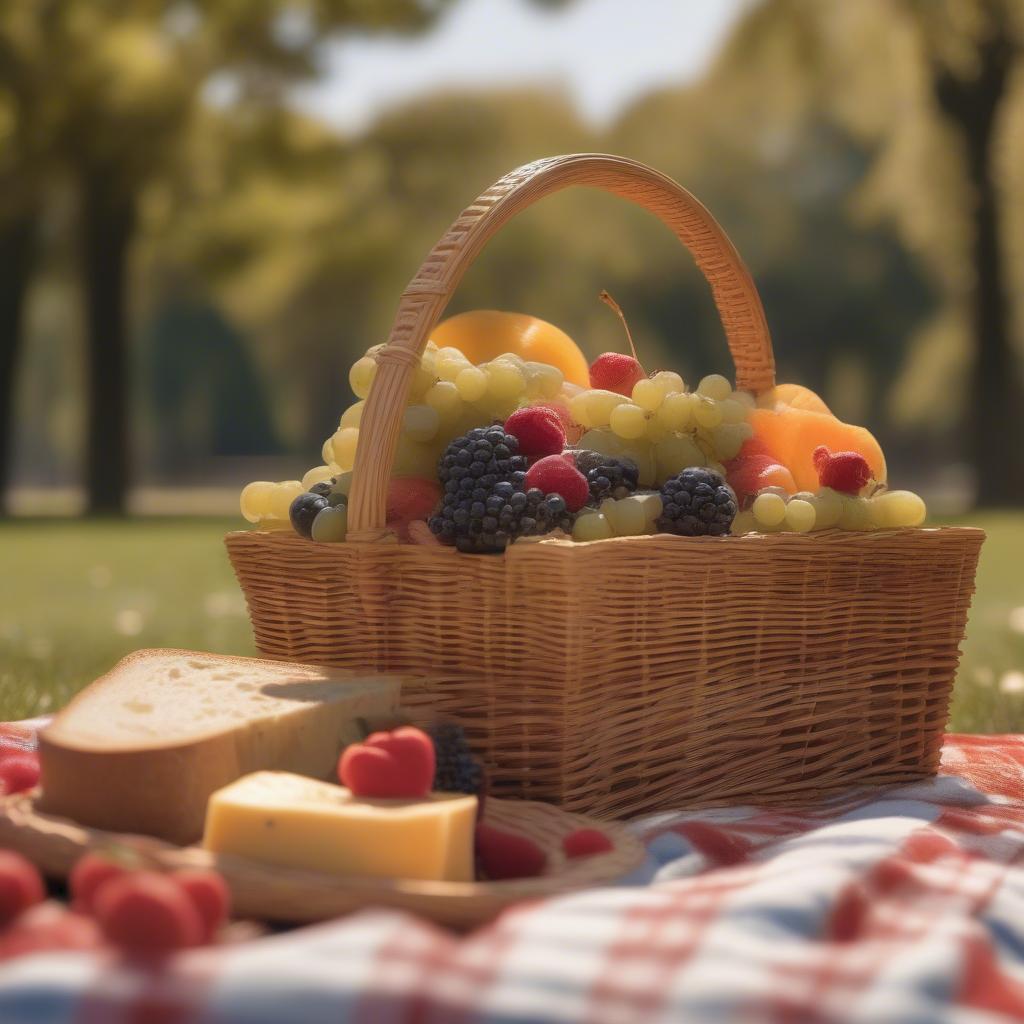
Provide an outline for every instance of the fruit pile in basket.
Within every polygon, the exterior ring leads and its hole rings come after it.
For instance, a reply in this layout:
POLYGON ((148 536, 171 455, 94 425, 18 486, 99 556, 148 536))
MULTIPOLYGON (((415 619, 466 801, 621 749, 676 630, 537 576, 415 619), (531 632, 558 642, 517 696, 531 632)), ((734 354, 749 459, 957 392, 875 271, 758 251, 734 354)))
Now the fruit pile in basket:
MULTIPOLYGON (((780 385, 758 396, 735 389, 723 375, 707 375, 691 389, 673 370, 647 373, 635 354, 604 353, 589 366, 572 339, 550 324, 522 315, 480 311, 455 317, 437 327, 413 373, 388 491, 386 521, 399 540, 425 544, 447 544, 469 553, 501 552, 514 541, 543 537, 590 541, 658 533, 693 536, 835 529, 859 531, 919 526, 925 519, 925 503, 910 491, 887 490, 885 456, 868 430, 839 421, 815 393, 796 385, 780 385)), ((241 514, 262 529, 290 529, 317 542, 343 541, 347 530, 347 504, 363 409, 376 373, 376 345, 354 364, 348 378, 358 400, 343 413, 337 431, 323 443, 323 464, 310 469, 300 481, 250 483, 241 493, 241 514)))

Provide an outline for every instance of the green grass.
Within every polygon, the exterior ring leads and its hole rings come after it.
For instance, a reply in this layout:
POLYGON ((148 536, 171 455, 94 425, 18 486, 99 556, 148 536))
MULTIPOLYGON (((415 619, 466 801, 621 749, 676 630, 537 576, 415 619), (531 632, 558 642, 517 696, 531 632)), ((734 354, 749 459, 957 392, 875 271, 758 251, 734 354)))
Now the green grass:
MULTIPOLYGON (((0 563, 4 581, 0 593, 0 721, 52 711, 127 652, 145 646, 184 647, 239 654, 254 654, 246 611, 225 554, 221 538, 236 520, 174 520, 11 522, 0 524, 0 563)), ((992 513, 972 515, 967 521, 988 530, 953 708, 952 728, 972 732, 1024 731, 1024 514, 992 513)))

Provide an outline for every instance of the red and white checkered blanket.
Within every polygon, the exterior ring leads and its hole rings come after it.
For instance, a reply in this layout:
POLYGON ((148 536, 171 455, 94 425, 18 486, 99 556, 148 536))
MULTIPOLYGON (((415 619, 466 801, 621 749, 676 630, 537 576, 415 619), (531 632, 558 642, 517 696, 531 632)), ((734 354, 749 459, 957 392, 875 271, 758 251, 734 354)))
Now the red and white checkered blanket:
POLYGON ((516 908, 488 927, 461 938, 395 912, 372 912, 231 947, 184 953, 160 969, 131 968, 107 958, 68 954, 31 956, 0 967, 0 1021, 4 1024, 128 1024, 181 1022, 287 1024, 351 1021, 372 1024, 446 1024, 591 1021, 618 1024, 653 1021, 903 1022, 1024 1020, 1024 737, 949 736, 944 749, 942 774, 933 782, 883 791, 853 793, 809 811, 739 808, 657 815, 636 823, 651 852, 646 869, 628 883, 516 908))

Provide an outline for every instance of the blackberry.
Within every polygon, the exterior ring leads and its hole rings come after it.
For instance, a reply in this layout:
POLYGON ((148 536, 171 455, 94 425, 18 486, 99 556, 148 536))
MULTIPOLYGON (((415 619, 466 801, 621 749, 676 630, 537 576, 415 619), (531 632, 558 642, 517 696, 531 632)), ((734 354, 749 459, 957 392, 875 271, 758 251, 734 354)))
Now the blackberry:
POLYGON ((434 791, 472 794, 482 796, 484 776, 482 765, 472 755, 462 727, 450 722, 440 722, 428 730, 434 743, 436 763, 435 776, 432 787, 434 791))
POLYGON ((686 536, 710 535, 721 536, 728 534, 738 509, 736 495, 719 474, 704 468, 690 467, 666 481, 660 491, 664 509, 657 521, 658 531, 686 536))
POLYGON ((586 476, 590 489, 591 503, 598 504, 605 498, 623 498, 635 492, 638 486, 638 467, 632 460, 608 456, 592 450, 582 449, 573 452, 577 468, 586 476))
POLYGON ((561 497, 525 487, 527 460, 518 453, 518 441, 497 426, 472 430, 449 445, 439 462, 438 477, 444 487, 442 501, 428 521, 431 531, 443 541, 469 553, 499 553, 518 537, 545 534, 558 527, 571 533, 573 518, 561 497))

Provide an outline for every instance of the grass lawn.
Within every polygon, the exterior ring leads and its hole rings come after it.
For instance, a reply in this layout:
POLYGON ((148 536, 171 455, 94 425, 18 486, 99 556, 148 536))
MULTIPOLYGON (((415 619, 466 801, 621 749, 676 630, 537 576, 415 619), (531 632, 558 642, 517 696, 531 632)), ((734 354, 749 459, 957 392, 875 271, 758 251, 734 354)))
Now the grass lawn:
MULTIPOLYGON (((119 521, 11 521, 0 523, 0 565, 5 583, 0 593, 0 721, 54 711, 77 690, 130 651, 146 646, 183 647, 238 654, 255 654, 244 603, 226 558, 221 536, 238 521, 209 519, 119 521)), ((952 729, 977 732, 1024 731, 1024 514, 992 513, 973 515, 968 521, 988 530, 954 703, 952 729)))

